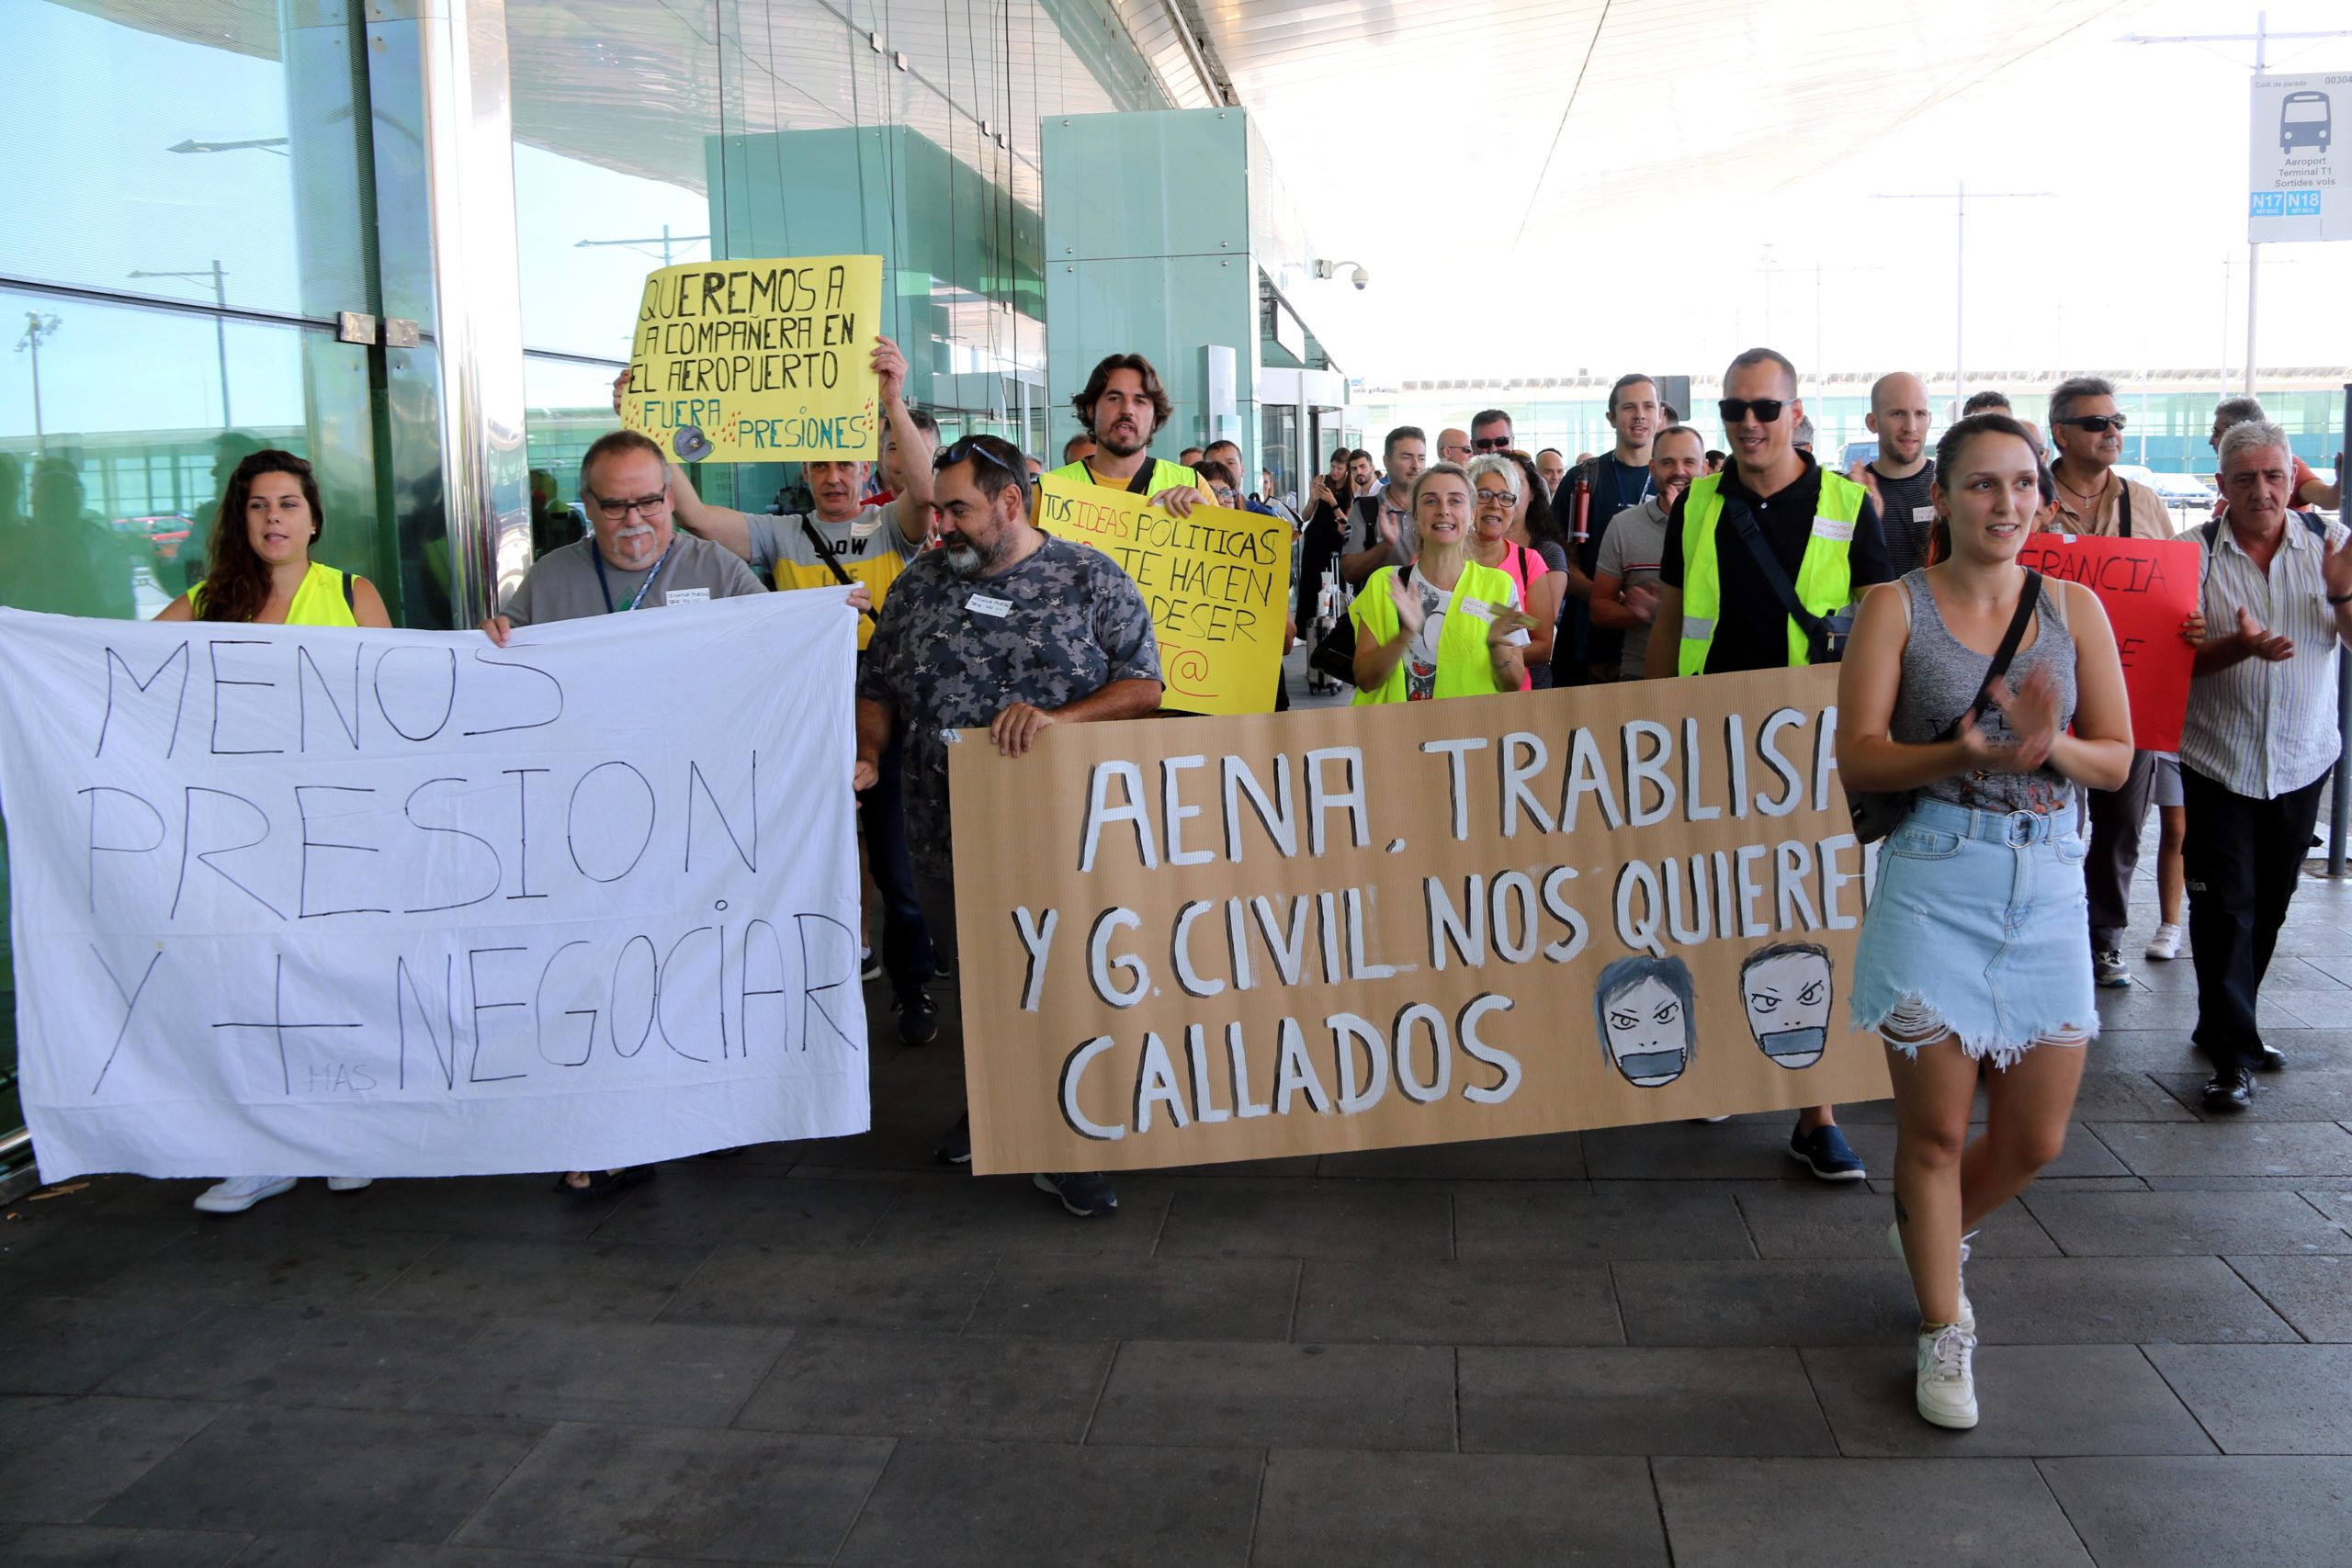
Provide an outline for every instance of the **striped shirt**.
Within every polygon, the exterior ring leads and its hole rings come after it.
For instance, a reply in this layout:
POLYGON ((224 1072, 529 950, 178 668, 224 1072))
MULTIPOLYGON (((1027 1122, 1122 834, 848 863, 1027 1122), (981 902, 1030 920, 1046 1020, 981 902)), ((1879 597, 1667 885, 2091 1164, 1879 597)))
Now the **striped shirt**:
MULTIPOLYGON (((2322 576, 2323 544, 2300 517, 2290 517, 2267 575, 2243 551, 2227 523, 2219 527, 2216 545, 2209 549, 2201 527, 2189 533, 2200 548, 2201 607, 2211 636, 2232 632, 2241 605, 2267 628, 2293 641, 2294 653, 2284 662, 2250 659, 2192 679, 2179 754, 2182 763, 2240 795, 2268 800, 2309 784, 2327 772, 2338 755, 2337 636, 2322 576)), ((2340 546, 2348 531, 2341 523, 2327 525, 2327 541, 2340 546)))

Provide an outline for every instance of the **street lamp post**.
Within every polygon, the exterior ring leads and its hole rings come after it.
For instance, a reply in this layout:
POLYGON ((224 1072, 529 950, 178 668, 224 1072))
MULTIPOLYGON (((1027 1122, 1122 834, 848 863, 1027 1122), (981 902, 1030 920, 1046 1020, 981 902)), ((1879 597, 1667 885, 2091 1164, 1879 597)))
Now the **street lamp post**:
POLYGON ((57 332, 61 324, 58 315, 28 310, 26 314, 27 327, 17 346, 17 352, 28 354, 30 372, 32 409, 37 443, 45 444, 45 439, 39 367, 39 350, 41 342, 57 332))
POLYGON ((126 275, 133 279, 173 278, 210 281, 220 313, 214 315, 222 411, 221 423, 224 429, 233 424, 231 410, 230 377, 225 338, 225 270, 216 257, 206 270, 178 271, 155 271, 135 270, 126 275))
MULTIPOLYGON (((1964 181, 1959 181, 1953 192, 1874 194, 1871 199, 1917 199, 1949 200, 1955 203, 1955 348, 1953 379, 1955 414, 1963 399, 1965 219, 1967 194, 1964 181)), ((1980 192, 1977 199, 2035 199, 2054 198, 2054 193, 2043 192, 2028 193, 1980 192)))

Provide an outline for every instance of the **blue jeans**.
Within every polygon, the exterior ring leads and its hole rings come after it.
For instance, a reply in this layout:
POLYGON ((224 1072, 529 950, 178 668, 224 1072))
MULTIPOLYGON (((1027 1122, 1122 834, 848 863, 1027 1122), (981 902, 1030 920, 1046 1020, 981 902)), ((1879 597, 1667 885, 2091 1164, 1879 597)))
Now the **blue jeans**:
POLYGON ((922 987, 934 974, 935 963, 932 940, 915 893, 903 807, 902 749, 895 739, 881 759, 876 784, 859 795, 859 812, 869 869, 882 904, 882 960, 895 996, 904 996, 922 987))

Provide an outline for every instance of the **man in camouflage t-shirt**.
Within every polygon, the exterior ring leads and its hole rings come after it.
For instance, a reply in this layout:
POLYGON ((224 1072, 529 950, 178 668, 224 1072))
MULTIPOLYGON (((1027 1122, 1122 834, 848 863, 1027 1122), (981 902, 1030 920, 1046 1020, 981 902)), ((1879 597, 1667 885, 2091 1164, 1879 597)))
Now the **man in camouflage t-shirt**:
MULTIPOLYGON (((1029 522, 1026 467, 1019 451, 997 437, 972 435, 939 452, 933 483, 942 546, 913 559, 894 584, 859 672, 856 787, 871 787, 893 735, 903 736, 907 818, 918 894, 935 948, 952 963, 956 950, 947 756, 949 731, 984 727, 1005 755, 1024 755, 1038 733, 1055 724, 1128 718, 1154 712, 1163 695, 1156 642, 1146 604, 1132 580, 1106 554, 1043 534, 1029 522)), ((1115 1211, 1116 1196, 1099 1172, 1036 1177, 1072 1213, 1086 1216, 1115 1211)), ((952 1132, 940 1155, 955 1164, 970 1158, 967 1122, 952 1132)))

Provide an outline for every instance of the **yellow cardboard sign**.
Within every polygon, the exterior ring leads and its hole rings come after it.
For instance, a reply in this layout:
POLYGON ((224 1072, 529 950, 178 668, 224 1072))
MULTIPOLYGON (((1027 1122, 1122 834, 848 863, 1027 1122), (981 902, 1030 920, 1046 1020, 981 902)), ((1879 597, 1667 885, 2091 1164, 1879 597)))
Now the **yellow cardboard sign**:
POLYGON ((874 459, 879 453, 879 389, 870 363, 874 337, 880 330, 882 258, 869 255, 714 261, 665 267, 649 274, 634 333, 629 389, 621 401, 624 424, 650 435, 681 461, 763 462, 874 459))
POLYGON ((1292 532, 1282 519, 1202 504, 1182 520, 1130 493, 1049 474, 1040 480, 1039 525, 1046 533, 1100 548, 1114 558, 1137 585, 1149 609, 1159 644, 1165 690, 1164 707, 1183 712, 1226 716, 1271 712, 1288 637, 1292 532))

